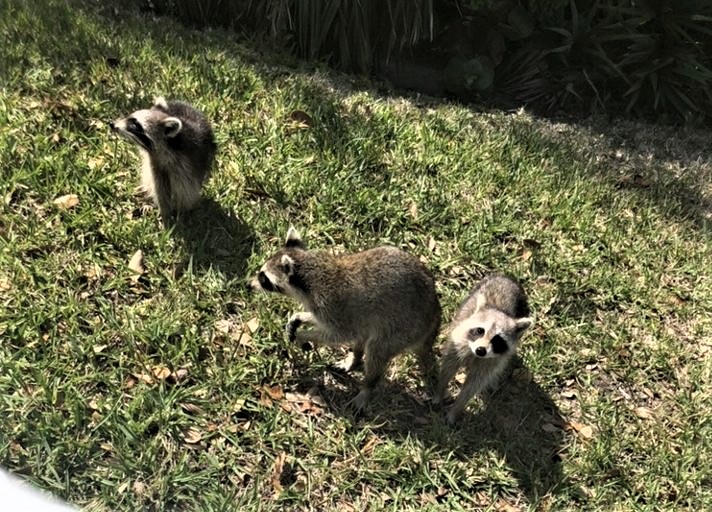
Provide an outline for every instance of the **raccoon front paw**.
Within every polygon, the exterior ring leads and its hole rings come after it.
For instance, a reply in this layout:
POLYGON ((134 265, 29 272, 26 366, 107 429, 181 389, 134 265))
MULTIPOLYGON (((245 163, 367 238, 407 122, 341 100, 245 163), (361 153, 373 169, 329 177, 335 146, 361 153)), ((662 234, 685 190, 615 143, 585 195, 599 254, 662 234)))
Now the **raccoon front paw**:
POLYGON ((296 337, 298 328, 302 325, 303 321, 295 315, 291 318, 286 325, 286 330, 289 342, 292 343, 296 342, 296 337))
POLYGON ((362 368, 363 364, 363 359, 352 352, 350 352, 348 356, 335 364, 336 368, 344 372, 350 372, 362 368))

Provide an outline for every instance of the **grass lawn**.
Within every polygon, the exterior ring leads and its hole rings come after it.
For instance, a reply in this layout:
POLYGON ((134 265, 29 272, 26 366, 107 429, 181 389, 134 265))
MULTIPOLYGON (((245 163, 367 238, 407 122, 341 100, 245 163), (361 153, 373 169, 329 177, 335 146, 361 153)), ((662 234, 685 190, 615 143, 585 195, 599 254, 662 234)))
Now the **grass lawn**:
POLYGON ((494 510, 701 510, 712 507, 712 149, 710 133, 625 122, 551 122, 523 113, 485 112, 439 100, 404 96, 375 84, 291 60, 222 31, 194 31, 172 22, 96 2, 0 0, 0 465, 88 510, 494 510), (441 410, 432 406, 412 356, 399 357, 364 417, 354 417, 344 406, 356 393, 360 375, 344 376, 332 368, 343 352, 326 348, 308 352, 287 344, 282 326, 298 305, 280 297, 249 294, 244 282, 282 242, 290 223, 301 229, 311 247, 342 251, 391 243, 417 254, 435 274, 446 322, 474 282, 489 270, 504 270, 522 279, 537 323, 522 342, 519 362, 500 387, 472 404, 459 425, 447 427, 441 410), (110 134, 106 122, 148 105, 156 94, 191 101, 214 123, 220 153, 202 205, 170 233, 160 229, 157 213, 134 191, 140 179, 137 151, 110 134), (138 249, 144 253, 143 274, 134 273, 127 265, 138 249), (75 193, 78 205, 60 199, 75 193))

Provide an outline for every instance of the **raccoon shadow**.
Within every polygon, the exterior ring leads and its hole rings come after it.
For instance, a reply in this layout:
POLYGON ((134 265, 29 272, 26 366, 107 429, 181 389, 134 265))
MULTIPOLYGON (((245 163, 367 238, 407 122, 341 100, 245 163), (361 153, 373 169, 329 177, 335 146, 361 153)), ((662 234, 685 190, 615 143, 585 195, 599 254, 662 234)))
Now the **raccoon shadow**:
POLYGON ((200 271, 204 271, 213 268, 223 273, 228 280, 244 277, 247 259, 252 251, 256 238, 253 229, 232 212, 226 210, 217 202, 211 198, 204 197, 194 209, 187 213, 178 216, 172 228, 172 235, 183 243, 187 255, 186 259, 177 265, 175 273, 180 275, 190 268, 200 271))
POLYGON ((478 453, 495 452, 503 458, 522 491, 532 504, 563 485, 565 481, 561 466, 562 457, 566 449, 566 436, 563 427, 566 423, 558 407, 544 389, 536 383, 528 370, 517 357, 507 377, 502 379, 498 388, 473 401, 455 425, 450 426, 445 421, 445 407, 433 405, 429 397, 432 393, 421 384, 406 386, 401 377, 384 381, 375 392, 366 412, 355 416, 348 408, 348 402, 357 392, 361 377, 358 372, 354 375, 333 368, 306 370, 301 379, 304 389, 317 383, 321 397, 330 413, 351 418, 354 430, 371 429, 375 434, 387 436, 398 441, 416 437, 425 446, 454 456, 465 463, 478 453))

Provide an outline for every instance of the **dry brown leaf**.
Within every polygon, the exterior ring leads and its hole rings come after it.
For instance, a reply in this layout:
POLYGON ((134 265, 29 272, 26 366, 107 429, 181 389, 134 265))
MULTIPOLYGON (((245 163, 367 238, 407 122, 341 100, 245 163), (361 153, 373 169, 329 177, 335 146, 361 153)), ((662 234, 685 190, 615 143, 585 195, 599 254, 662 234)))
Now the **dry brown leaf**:
POLYGON ((265 392, 271 399, 276 401, 284 398, 284 393, 282 389, 278 384, 274 386, 264 386, 263 389, 265 392))
POLYGON ((232 407, 233 412, 238 412, 243 408, 245 403, 245 399, 237 399, 233 405, 233 409, 232 407))
POLYGON ((202 439, 202 434, 195 428, 191 427, 184 432, 184 441, 189 444, 194 444, 199 443, 202 439))
POLYGON ((1 277, 0 280, 0 292, 8 291, 12 288, 12 284, 9 278, 1 277))
POLYGON ((146 489, 146 486, 142 481, 136 480, 132 486, 132 488, 133 492, 138 495, 142 495, 144 494, 146 489))
POLYGON ((310 128, 313 124, 313 120, 311 116, 305 112, 300 110, 296 110, 291 113, 289 117, 290 121, 296 123, 299 128, 310 128))
POLYGON ((142 250, 139 249, 134 253, 130 259, 128 264, 128 268, 136 274, 130 278, 134 281, 137 281, 140 275, 143 274, 144 270, 143 261, 144 263, 144 256, 142 250))
POLYGON ((214 325, 215 329, 219 332, 225 334, 229 333, 233 327, 233 322, 227 319, 223 319, 221 320, 217 320, 214 325))
POLYGON ((99 354, 100 353, 108 347, 108 345, 94 345, 93 347, 93 351, 95 354, 99 354))
POLYGON ((153 378, 149 375, 145 374, 134 374, 134 375, 138 380, 150 385, 154 383, 154 382, 153 378))
POLYGON ((568 422, 567 426, 576 431, 582 438, 587 439, 591 439, 593 436, 593 431, 592 427, 578 422, 568 422))
POLYGON ((188 370, 184 368, 180 368, 171 374, 171 378, 178 382, 182 381, 184 379, 188 376, 188 370))
POLYGON ((431 236, 429 239, 428 244, 428 248, 430 252, 434 252, 437 246, 437 243, 435 239, 431 236))
POLYGON ((653 419, 654 417, 654 412, 650 409, 646 407, 636 407, 634 410, 635 415, 639 418, 644 419, 653 419))
POLYGON ((379 438, 375 435, 370 435, 360 450, 361 454, 365 457, 370 457, 372 454, 376 445, 380 442, 379 438))
POLYGON ((104 158, 101 156, 96 156, 98 157, 90 158, 87 163, 89 169, 94 170, 102 166, 104 162, 104 158))
POLYGON ((258 317, 254 317, 244 324, 252 335, 258 328, 260 324, 258 317))
POLYGON ((237 338, 238 345, 245 346, 250 346, 252 343, 252 337, 247 331, 243 331, 238 334, 240 335, 235 337, 237 338))
POLYGON ((160 365, 157 365, 152 368, 152 372, 155 378, 161 381, 167 378, 172 374, 171 370, 164 366, 160 365))
POLYGON ((277 455, 274 462, 273 469, 271 479, 272 486, 276 496, 283 491, 283 487, 281 481, 282 474, 284 470, 284 466, 286 458, 286 452, 282 452, 277 455))
POLYGON ((204 409, 198 405, 197 404, 187 403, 181 403, 181 408, 186 412, 190 414, 196 415, 200 415, 205 413, 204 409))
POLYGON ((528 261, 532 256, 532 251, 528 249, 524 249, 522 253, 521 258, 522 261, 528 261))
POLYGON ((520 508, 505 501, 501 499, 495 504, 495 510, 498 512, 520 512, 520 508))
POLYGON ((111 443, 106 442, 102 442, 99 444, 100 448, 101 448, 106 451, 112 451, 113 449, 113 445, 112 447, 111 443))
POLYGON ((574 398, 576 395, 575 391, 571 390, 566 390, 568 391, 564 391, 561 393, 562 397, 572 399, 570 398, 574 398))
POLYGON ((412 202, 409 207, 408 211, 412 218, 417 220, 419 214, 419 210, 418 205, 416 202, 412 202))
POLYGON ((79 204, 79 197, 75 194, 67 194, 54 199, 53 204, 58 207, 62 209, 71 209, 79 204))
POLYGON ((134 376, 131 376, 127 377, 124 383, 124 388, 126 389, 130 389, 134 387, 137 382, 137 380, 134 376))
POLYGON ((129 482, 127 481, 118 486, 117 489, 117 493, 119 494, 123 494, 126 490, 128 488, 129 482))

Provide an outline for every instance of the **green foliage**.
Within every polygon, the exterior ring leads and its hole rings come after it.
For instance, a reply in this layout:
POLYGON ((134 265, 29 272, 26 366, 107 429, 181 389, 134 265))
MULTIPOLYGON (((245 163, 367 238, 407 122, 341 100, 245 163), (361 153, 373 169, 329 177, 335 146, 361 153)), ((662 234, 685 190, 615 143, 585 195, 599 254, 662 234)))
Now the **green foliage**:
MULTIPOLYGON (((627 112, 642 115, 654 114, 669 121, 708 120, 712 109, 712 55, 709 50, 712 46, 712 2, 658 0, 598 0, 572 1, 567 9, 562 9, 545 24, 539 23, 531 35, 519 42, 508 37, 509 44, 501 67, 497 69, 496 86, 498 91, 529 103, 544 105, 548 108, 572 107, 627 112)), ((507 34, 501 24, 499 30, 507 34)))
POLYGON ((168 12, 189 23, 203 25, 230 25, 267 35, 278 42, 291 48, 296 55, 310 59, 323 59, 342 69, 364 72, 369 71, 377 60, 388 57, 395 51, 432 37, 433 23, 432 0, 368 0, 352 1, 330 0, 243 0, 234 2, 227 0, 153 0, 152 5, 161 12, 168 12))

